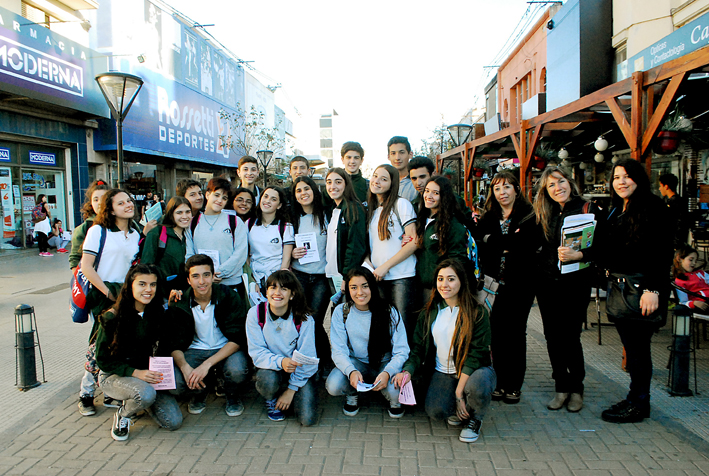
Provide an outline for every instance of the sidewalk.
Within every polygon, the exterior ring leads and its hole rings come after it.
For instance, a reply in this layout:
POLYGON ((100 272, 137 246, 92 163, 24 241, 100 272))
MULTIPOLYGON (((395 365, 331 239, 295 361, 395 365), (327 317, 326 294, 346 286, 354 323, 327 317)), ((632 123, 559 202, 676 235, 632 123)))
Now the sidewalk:
MULTIPOLYGON (((389 476, 436 475, 612 475, 709 475, 709 388, 709 341, 698 351, 699 397, 673 398, 666 391, 669 330, 662 330, 654 340, 653 417, 640 424, 612 425, 600 420, 601 410, 621 399, 627 391, 628 376, 620 368, 621 348, 614 328, 603 327, 603 346, 598 346, 596 328, 583 332, 587 367, 585 407, 580 413, 550 412, 545 405, 554 390, 537 307, 530 316, 528 343, 528 370, 521 403, 513 406, 494 401, 483 426, 481 439, 470 445, 457 441, 458 430, 428 419, 421 410, 409 411, 402 420, 390 420, 378 395, 363 400, 360 414, 352 419, 341 414, 342 400, 321 394, 321 418, 316 426, 304 429, 291 418, 281 423, 270 422, 252 386, 245 398, 246 413, 233 419, 224 415, 224 399, 210 396, 207 410, 199 416, 185 414, 184 426, 174 433, 158 429, 148 416, 137 419, 127 442, 114 442, 108 434, 113 412, 97 403, 97 416, 81 417, 77 410, 77 391, 89 327, 70 323, 68 315, 68 288, 55 290, 68 282, 69 273, 64 256, 42 259, 32 256, 0 265, 0 355, 6 363, 0 371, 0 405, 4 410, 0 426, 0 474, 57 475, 197 474, 369 474, 389 476), (11 362, 14 358, 13 307, 21 302, 35 305, 48 382, 25 393, 14 388, 11 362)), ((595 305, 591 303, 588 314, 595 320, 595 305)))

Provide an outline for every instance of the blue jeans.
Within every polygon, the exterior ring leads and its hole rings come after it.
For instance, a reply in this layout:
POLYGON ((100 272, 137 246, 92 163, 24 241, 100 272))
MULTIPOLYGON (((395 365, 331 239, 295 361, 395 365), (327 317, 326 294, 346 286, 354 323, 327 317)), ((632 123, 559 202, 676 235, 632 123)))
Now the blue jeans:
MULTIPOLYGON (((317 420, 317 392, 311 378, 295 393, 293 401, 293 407, 297 418, 303 426, 311 426, 315 424, 317 420)), ((267 369, 258 369, 256 373, 256 380, 255 387, 259 394, 267 400, 272 400, 278 397, 281 392, 281 383, 287 384, 290 374, 283 371, 279 371, 267 369)))
MULTIPOLYGON (((338 368, 334 368, 327 378, 325 386, 329 394, 333 396, 349 396, 357 394, 357 390, 350 385, 349 376, 345 376, 338 368)), ((389 361, 382 362, 378 370, 366 363, 359 361, 358 359, 350 358, 352 363, 361 374, 366 383, 373 383, 377 376, 382 372, 389 361)), ((399 390, 395 387, 390 378, 385 389, 380 392, 389 402, 398 403, 399 390)))
POLYGON ((182 414, 178 404, 173 396, 168 391, 156 391, 149 383, 134 377, 123 377, 113 374, 101 372, 99 376, 99 382, 105 394, 114 399, 123 401, 123 406, 118 410, 119 416, 128 418, 133 416, 142 410, 146 410, 160 427, 173 431, 179 429, 182 423, 182 414))
POLYGON ((315 330, 315 339, 317 355, 320 357, 320 366, 321 368, 331 360, 330 343, 323 324, 324 320, 330 301, 331 294, 329 281, 325 274, 308 274, 296 270, 292 270, 303 288, 305 293, 306 301, 311 309, 316 323, 315 330))
MULTIPOLYGON (((224 378, 224 389, 228 398, 237 396, 238 387, 237 386, 245 380, 248 374, 247 359, 245 353, 239 350, 214 366, 218 373, 222 374, 224 378)), ((189 388, 180 369, 175 366, 175 377, 176 389, 169 392, 177 396, 186 394, 193 398, 200 400, 205 399, 208 392, 207 388, 194 390, 189 388)), ((187 349, 184 353, 185 360, 193 369, 196 368, 209 358, 217 353, 220 349, 209 350, 187 349)))
POLYGON ((380 281, 378 284, 382 298, 387 302, 392 304, 396 308, 404 322, 406 329, 408 342, 411 345, 418 315, 416 301, 416 281, 414 277, 385 281, 380 281))
MULTIPOLYGON (((434 370, 426 397, 425 406, 426 412, 431 419, 443 419, 456 414, 455 391, 458 384, 458 378, 453 374, 444 374, 434 370)), ((470 376, 464 388, 464 396, 469 414, 482 421, 490 405, 492 392, 496 387, 496 375, 493 367, 483 367, 476 370, 470 376)))

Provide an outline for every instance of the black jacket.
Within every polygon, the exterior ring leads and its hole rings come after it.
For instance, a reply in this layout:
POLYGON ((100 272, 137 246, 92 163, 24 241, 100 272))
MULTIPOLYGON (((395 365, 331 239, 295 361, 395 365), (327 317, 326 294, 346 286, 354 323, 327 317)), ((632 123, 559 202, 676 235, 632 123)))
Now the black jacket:
POLYGON ((532 206, 528 202, 519 200, 510 216, 510 225, 508 234, 502 234, 500 222, 500 218, 496 213, 488 212, 480 219, 475 227, 473 236, 479 249, 479 264, 482 272, 486 275, 499 280, 501 259, 505 255, 505 269, 503 278, 506 284, 519 281, 526 284, 529 277, 535 271, 535 242, 536 220, 532 206))

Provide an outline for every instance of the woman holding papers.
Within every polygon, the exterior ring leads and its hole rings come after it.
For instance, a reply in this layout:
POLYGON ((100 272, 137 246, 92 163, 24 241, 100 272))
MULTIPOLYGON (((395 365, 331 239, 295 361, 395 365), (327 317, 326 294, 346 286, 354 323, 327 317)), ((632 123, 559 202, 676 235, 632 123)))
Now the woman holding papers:
POLYGON ((166 212, 163 218, 162 225, 155 228, 148 233, 144 242, 141 263, 148 264, 155 264, 160 272, 160 287, 164 296, 169 295, 169 291, 173 289, 185 290, 188 285, 185 271, 186 237, 192 218, 192 210, 190 202, 185 197, 172 197, 168 203, 166 212))
POLYGON ((530 284, 535 279, 536 273, 533 264, 536 249, 534 245, 535 219, 532 206, 522 194, 517 177, 511 172, 506 170, 498 173, 492 178, 483 216, 477 223, 475 230, 475 239, 480 249, 480 266, 483 273, 499 282, 498 293, 491 311, 492 350, 498 386, 492 396, 493 400, 502 400, 509 405, 519 403, 526 370, 526 337, 528 316, 534 300, 534 289, 530 284))
POLYGON ((100 385, 106 395, 122 402, 113 419, 111 435, 114 440, 121 441, 128 439, 132 416, 143 410, 147 410, 159 426, 171 430, 177 430, 182 424, 182 415, 176 400, 167 391, 156 391, 153 385, 163 382, 163 374, 149 369, 149 360, 159 339, 164 312, 158 286, 158 269, 153 265, 140 264, 130 269, 115 304, 98 318, 100 323, 97 336, 96 361, 101 370, 99 378, 100 385))
MULTIPOLYGON (((611 207, 608 218, 608 243, 603 256, 610 280, 622 280, 639 291, 639 308, 634 305, 624 316, 612 315, 609 308, 609 319, 613 321, 626 352, 628 371, 630 375, 630 391, 625 399, 602 412, 602 420, 617 423, 639 422, 650 416, 650 387, 652 375, 651 338, 654 332, 665 323, 666 315, 666 305, 668 298, 668 274, 673 252, 673 231, 668 215, 668 210, 660 198, 653 194, 645 168, 640 162, 630 159, 622 159, 615 163, 612 176, 611 207)), ((608 303, 612 302, 614 292, 619 287, 609 286, 608 303)))
POLYGON ((379 287, 386 302, 392 303, 403 319, 408 333, 413 334, 417 316, 414 305, 416 290, 416 258, 414 254, 417 248, 416 215, 413 207, 409 201, 399 197, 399 171, 387 163, 376 168, 369 183, 368 209, 367 218, 370 254, 369 259, 374 270, 373 274, 379 283, 379 287), (403 245, 404 235, 413 239, 403 245))
POLYGON ((538 185, 539 189, 534 201, 534 209, 536 216, 538 241, 541 245, 538 260, 539 273, 535 281, 535 290, 544 328, 555 387, 555 396, 546 406, 551 410, 559 410, 566 405, 569 412, 579 412, 582 408, 585 371, 583 351, 580 339, 582 325, 585 321, 592 281, 592 269, 587 266, 594 256, 592 246, 583 247, 576 244, 569 246, 570 240, 565 239, 565 232, 571 222, 588 225, 600 220, 600 209, 582 198, 577 184, 565 169, 558 167, 549 167, 543 172, 538 185), (562 275, 561 267, 566 264, 578 264, 581 269, 562 275))
POLYGON ((392 377, 400 372, 402 366, 410 354, 404 323, 396 309, 379 294, 377 279, 367 268, 359 267, 349 271, 345 279, 345 289, 346 303, 336 307, 332 315, 331 334, 332 358, 336 366, 332 371, 326 381, 326 390, 333 396, 346 395, 346 402, 343 408, 344 415, 354 416, 359 412, 358 391, 381 391, 389 403, 388 413, 391 418, 401 418, 405 413, 399 402, 399 391, 395 386, 392 377), (374 386, 364 389, 365 382, 374 386))
POLYGON ((256 389, 266 400, 268 418, 273 421, 281 421, 285 419, 284 412, 293 406, 297 417, 303 426, 311 426, 317 421, 317 393, 312 378, 317 370, 317 359, 314 332, 314 320, 310 318, 302 287, 291 271, 279 270, 270 275, 266 282, 266 295, 268 302, 256 305, 249 310, 246 321, 246 331, 248 343, 248 351, 256 369, 256 389))
POLYGON ((330 289, 325 272, 326 263, 327 229, 328 224, 325 215, 322 202, 322 196, 318 186, 310 177, 300 176, 295 179, 292 188, 292 194, 295 199, 292 204, 293 227, 295 235, 296 246, 292 252, 292 271, 304 289, 306 302, 313 311, 313 316, 315 320, 315 334, 317 353, 321 357, 320 366, 321 370, 329 362, 330 346, 327 334, 323 325, 324 319, 329 305, 330 289))
POLYGON ((266 280, 270 274, 280 269, 285 270, 290 267, 291 255, 295 243, 294 238, 293 227, 289 222, 289 215, 284 191, 278 187, 268 187, 263 192, 258 206, 256 210, 256 217, 247 222, 248 228, 249 258, 254 280, 261 288, 262 293, 265 289, 266 280))
POLYGON ((403 367, 403 371, 394 377, 395 385, 400 388, 407 383, 416 372, 421 372, 425 379, 431 375, 425 403, 426 413, 433 419, 446 419, 451 426, 462 426, 459 441, 471 443, 478 439, 483 419, 490 405, 491 395, 496 386, 496 374, 491 365, 490 347, 490 331, 488 314, 484 306, 478 305, 470 289, 467 274, 462 263, 456 259, 446 259, 435 268, 436 289, 418 319, 410 355, 403 367))
POLYGON ((366 257, 367 243, 366 212, 356 194, 349 174, 343 168, 331 168, 326 177, 326 188, 335 205, 334 209, 328 211, 328 228, 326 258, 326 276, 332 280, 333 287, 330 291, 344 290, 342 279, 350 270, 361 265, 366 257))

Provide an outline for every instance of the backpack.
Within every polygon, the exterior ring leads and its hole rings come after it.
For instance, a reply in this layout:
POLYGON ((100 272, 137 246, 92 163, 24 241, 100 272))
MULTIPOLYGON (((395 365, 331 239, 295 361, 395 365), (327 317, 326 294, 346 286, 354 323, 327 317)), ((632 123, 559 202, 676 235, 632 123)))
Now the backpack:
POLYGON ((31 218, 32 222, 35 224, 44 221, 47 217, 47 215, 43 208, 43 204, 39 204, 34 207, 32 211, 31 218))
MULTIPOLYGON (((83 323, 87 322, 90 311, 86 306, 86 301, 92 285, 81 270, 81 263, 74 270, 70 284, 71 291, 70 302, 70 311, 73 322, 79 323, 83 323)), ((98 268, 106 240, 107 236, 107 229, 101 226, 101 233, 98 252, 93 264, 94 269, 98 268)))
MULTIPOLYGON (((266 304, 267 303, 263 302, 257 305, 257 311, 258 323, 262 331, 265 325, 266 315, 266 304)), ((298 334, 300 334, 301 323, 294 325, 298 334)))
MULTIPOLYGON (((235 245, 235 232, 237 225, 237 219, 236 215, 228 215, 229 226, 231 231, 232 237, 233 245, 235 245)), ((203 213, 199 213, 197 216, 193 217, 190 226, 191 231, 193 236, 196 228, 203 213)))
MULTIPOLYGON (((286 226, 285 220, 279 219, 278 228, 281 239, 281 244, 283 244, 283 239, 286 226)), ((248 231, 252 231, 251 230, 255 224, 256 218, 252 217, 247 222, 248 231)))

